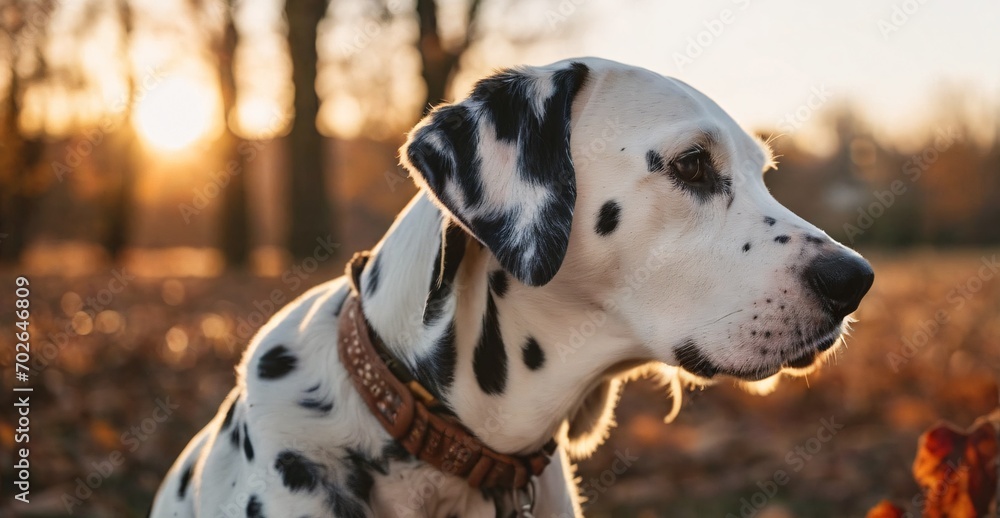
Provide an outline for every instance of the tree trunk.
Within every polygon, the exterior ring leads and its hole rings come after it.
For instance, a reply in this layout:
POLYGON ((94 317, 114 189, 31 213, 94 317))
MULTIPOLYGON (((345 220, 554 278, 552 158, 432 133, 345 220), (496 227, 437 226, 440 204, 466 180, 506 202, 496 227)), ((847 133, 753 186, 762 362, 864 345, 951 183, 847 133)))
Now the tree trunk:
POLYGON ((111 161, 111 167, 117 177, 117 187, 106 201, 104 216, 107 226, 103 240, 103 246, 115 263, 121 263, 123 259, 123 252, 128 243, 133 213, 132 208, 132 197, 134 192, 135 176, 135 150, 136 134, 131 125, 130 118, 126 118, 109 138, 114 149, 112 157, 118 157, 111 161))
POLYGON ((44 143, 36 138, 25 138, 18 122, 20 114, 20 86, 16 71, 12 67, 10 84, 3 117, 4 139, 0 144, 0 167, 7 169, 0 174, 3 188, 0 197, 0 264, 17 265, 28 242, 27 235, 28 227, 39 194, 31 186, 31 178, 41 160, 44 149, 44 143))
POLYGON ((123 60, 129 64, 126 73, 127 100, 122 123, 109 138, 114 148, 112 157, 118 157, 112 163, 114 172, 118 178, 117 189, 105 203, 104 218, 108 226, 102 241, 103 246, 114 262, 121 264, 123 252, 129 241, 136 170, 135 168, 137 135, 130 119, 135 99, 135 79, 131 64, 131 41, 134 24, 133 12, 128 0, 118 0, 116 4, 118 19, 122 29, 121 43, 123 60))
POLYGON ((250 225, 247 206, 247 189, 246 185, 247 163, 240 151, 240 147, 244 142, 233 130, 230 124, 236 114, 235 52, 238 45, 238 34, 234 22, 233 1, 229 1, 228 13, 218 57, 220 87, 223 105, 224 125, 223 145, 224 149, 222 164, 227 171, 233 171, 228 184, 222 194, 220 237, 219 245, 228 268, 245 268, 249 263, 251 247, 250 238, 250 225))
POLYGON ((325 15, 328 4, 327 0, 285 0, 285 13, 288 23, 288 43, 291 57, 294 92, 294 119, 287 140, 288 144, 290 187, 290 229, 288 237, 288 249, 294 259, 299 260, 312 256, 317 240, 329 236, 334 240, 330 218, 332 210, 326 193, 323 140, 316 126, 316 119, 319 109, 319 99, 316 89, 316 83, 318 58, 317 45, 318 25, 325 15))
POLYGON ((416 10, 419 21, 420 37, 418 45, 422 65, 421 72, 422 78, 426 86, 426 93, 423 114, 429 112, 431 108, 445 100, 447 87, 458 57, 444 48, 438 31, 436 0, 416 0, 416 10))

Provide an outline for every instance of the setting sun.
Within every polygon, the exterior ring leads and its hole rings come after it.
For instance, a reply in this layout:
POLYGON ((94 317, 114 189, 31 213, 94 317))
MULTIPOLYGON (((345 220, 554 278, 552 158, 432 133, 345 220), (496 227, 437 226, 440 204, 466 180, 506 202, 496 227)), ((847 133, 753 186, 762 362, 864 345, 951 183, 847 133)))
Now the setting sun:
POLYGON ((189 77, 176 76, 165 79, 154 87, 139 101, 134 114, 134 123, 137 130, 147 144, 159 151, 168 152, 179 151, 206 137, 214 128, 219 107, 217 96, 211 87, 189 77))

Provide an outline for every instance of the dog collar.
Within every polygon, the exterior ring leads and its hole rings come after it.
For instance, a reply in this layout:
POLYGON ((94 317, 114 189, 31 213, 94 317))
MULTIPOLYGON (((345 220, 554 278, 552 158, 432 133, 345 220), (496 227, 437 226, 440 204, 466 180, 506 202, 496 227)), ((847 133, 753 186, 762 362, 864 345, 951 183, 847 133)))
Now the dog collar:
POLYGON ((359 297, 353 292, 344 303, 339 316, 338 349, 340 360, 347 370, 353 384, 370 410, 387 432, 412 455, 446 473, 465 478, 471 487, 487 489, 525 489, 533 476, 540 475, 550 461, 550 457, 555 448, 555 441, 550 441, 542 450, 526 456, 507 455, 491 449, 452 416, 433 412, 428 404, 433 404, 433 397, 415 381, 405 384, 395 375, 377 351, 374 341, 379 340, 368 328, 359 297))

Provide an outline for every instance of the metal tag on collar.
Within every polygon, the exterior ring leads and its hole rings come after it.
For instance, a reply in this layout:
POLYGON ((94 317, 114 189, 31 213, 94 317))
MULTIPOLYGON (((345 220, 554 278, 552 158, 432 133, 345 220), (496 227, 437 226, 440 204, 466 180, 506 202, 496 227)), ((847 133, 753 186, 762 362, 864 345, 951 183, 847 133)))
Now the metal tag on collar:
POLYGON ((524 490, 514 490, 514 499, 515 509, 519 518, 534 518, 535 494, 535 488, 536 478, 532 477, 524 490), (522 502, 522 495, 527 500, 522 502))

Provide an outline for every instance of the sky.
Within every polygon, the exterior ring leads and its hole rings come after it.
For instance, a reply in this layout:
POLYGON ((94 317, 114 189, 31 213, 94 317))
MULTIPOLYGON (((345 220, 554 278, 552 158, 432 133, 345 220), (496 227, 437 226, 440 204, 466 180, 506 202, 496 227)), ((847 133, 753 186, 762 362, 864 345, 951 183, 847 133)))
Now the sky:
MULTIPOLYGON (((847 0, 836 2, 810 2, 787 0, 485 0, 482 16, 486 35, 464 59, 453 89, 460 97, 475 81, 495 68, 521 64, 545 64, 570 57, 597 56, 636 65, 679 78, 710 96, 747 128, 771 130, 815 143, 824 140, 818 120, 831 108, 850 100, 878 133, 901 140, 929 133, 945 108, 942 92, 957 92, 968 115, 982 119, 981 127, 995 128, 1000 114, 1000 7, 998 0, 847 0), (513 45, 496 35, 498 26, 505 33, 529 34, 531 42, 513 45)), ((396 17, 392 27, 363 24, 333 27, 319 44, 321 57, 342 53, 345 42, 351 43, 350 75, 327 66, 321 70, 318 86, 325 101, 319 127, 340 136, 355 136, 370 107, 342 92, 344 85, 361 85, 360 96, 377 90, 393 100, 389 112, 408 125, 424 97, 412 82, 418 75, 419 58, 409 45, 416 36, 416 25, 408 15, 396 17), (390 78, 375 89, 368 78, 383 72, 390 78)), ((145 111, 151 127, 177 118, 170 128, 160 128, 165 149, 184 144, 177 136, 194 134, 192 127, 212 129, 204 120, 182 120, 179 116, 191 111, 191 89, 213 97, 217 71, 197 45, 203 36, 190 21, 189 2, 142 0, 137 3, 142 14, 133 59, 146 88, 139 92, 151 107, 145 111), (163 23, 175 26, 169 31, 149 29, 163 23)), ((238 22, 244 39, 236 58, 243 72, 238 77, 241 99, 238 123, 246 134, 279 134, 288 122, 290 64, 283 52, 282 0, 244 0, 238 22)), ((121 76, 95 60, 118 41, 113 22, 104 19, 82 46, 72 39, 53 39, 52 60, 84 61, 107 106, 123 96, 121 76)), ((457 8, 469 0, 439 0, 442 31, 460 31, 465 22, 457 8)), ((332 11, 338 20, 371 4, 357 0, 335 2, 332 11)), ((389 0, 390 9, 398 14, 409 13, 413 0, 389 0)), ((61 101, 82 111, 96 100, 81 98, 61 101)), ((221 0, 207 3, 200 17, 217 16, 221 0)), ((60 19, 70 24, 79 9, 65 9, 60 19)), ((47 113, 51 118, 67 111, 56 106, 47 113)), ((380 96, 366 102, 390 106, 380 96)), ((49 91, 37 90, 36 98, 49 98, 49 91)), ((203 102, 211 107, 218 100, 206 97, 203 102)), ((206 108, 205 117, 218 119, 206 108)))
POLYGON ((850 98, 867 113, 875 127, 891 133, 905 134, 908 127, 925 125, 940 92, 951 87, 965 92, 974 110, 990 106, 996 116, 1000 109, 1000 2, 993 0, 841 0, 837 2, 808 2, 789 0, 712 0, 703 2, 595 0, 563 0, 561 9, 548 14, 553 23, 579 23, 579 27, 568 41, 536 45, 524 59, 541 63, 567 57, 571 54, 600 56, 641 66, 682 79, 710 96, 742 123, 754 127, 776 126, 790 114, 795 120, 814 111, 804 108, 850 98))

